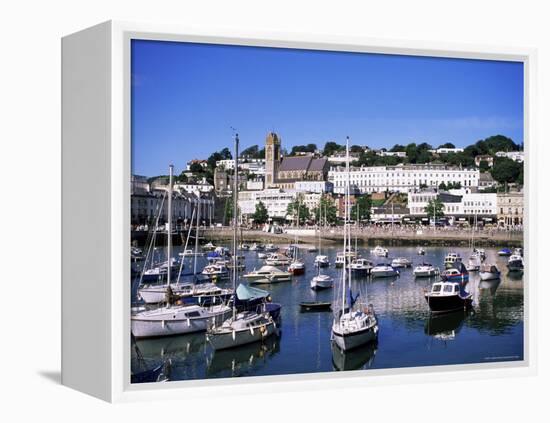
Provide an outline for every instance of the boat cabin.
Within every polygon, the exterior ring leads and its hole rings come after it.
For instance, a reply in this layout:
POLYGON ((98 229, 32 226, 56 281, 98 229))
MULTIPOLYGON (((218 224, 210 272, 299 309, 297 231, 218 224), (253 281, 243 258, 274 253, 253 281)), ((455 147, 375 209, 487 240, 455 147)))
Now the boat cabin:
POLYGON ((460 284, 453 282, 439 282, 433 284, 430 294, 432 296, 443 296, 458 295, 460 292, 460 284))

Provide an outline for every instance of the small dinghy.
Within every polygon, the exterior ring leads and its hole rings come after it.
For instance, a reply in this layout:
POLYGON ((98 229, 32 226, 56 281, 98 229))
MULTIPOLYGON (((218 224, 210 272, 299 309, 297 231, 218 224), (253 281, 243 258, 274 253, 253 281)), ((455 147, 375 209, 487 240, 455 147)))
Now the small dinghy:
POLYGON ((300 307, 302 311, 327 311, 331 309, 331 302, 300 302, 300 307))

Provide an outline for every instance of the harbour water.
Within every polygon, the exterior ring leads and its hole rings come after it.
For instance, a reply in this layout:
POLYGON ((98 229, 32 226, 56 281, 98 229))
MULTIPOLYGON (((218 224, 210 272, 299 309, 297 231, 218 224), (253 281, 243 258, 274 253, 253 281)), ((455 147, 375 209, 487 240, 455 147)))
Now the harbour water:
MULTIPOLYGON (((332 312, 300 312, 300 301, 334 301, 337 288, 314 292, 308 284, 317 271, 313 263, 316 253, 309 253, 304 250, 300 253, 306 264, 306 275, 292 277, 292 281, 258 287, 270 291, 273 302, 282 304, 280 337, 271 337, 264 343, 253 344, 229 350, 214 352, 206 342, 204 333, 180 336, 138 340, 137 344, 145 359, 170 359, 170 380, 181 380, 266 375, 277 375, 363 369, 385 369, 423 366, 514 361, 523 360, 524 318, 523 275, 509 275, 506 268, 507 257, 499 257, 496 249, 486 248, 486 263, 496 263, 502 274, 500 281, 480 281, 477 273, 471 273, 465 289, 474 295, 473 310, 431 317, 424 296, 424 290, 429 289, 436 278, 415 279, 411 268, 401 269, 399 277, 375 279, 364 277, 355 281, 376 311, 380 328, 378 342, 344 354, 331 348, 330 336, 333 317, 332 312)), ((459 252, 465 261, 471 252, 468 248, 425 247, 426 255, 419 256, 415 247, 390 247, 388 260, 371 256, 369 247, 359 247, 360 255, 374 262, 389 262, 396 257, 406 257, 412 260, 414 266, 423 262, 428 262, 443 269, 444 256, 450 251, 459 252)), ((264 264, 253 251, 243 252, 247 272, 264 264)), ((341 270, 333 267, 337 249, 323 247, 323 254, 329 255, 332 266, 322 270, 338 279, 341 270)), ((221 287, 230 286, 230 281, 218 282, 221 287)), ((199 269, 207 262, 202 257, 199 269)), ((186 261, 186 269, 193 266, 186 261)))

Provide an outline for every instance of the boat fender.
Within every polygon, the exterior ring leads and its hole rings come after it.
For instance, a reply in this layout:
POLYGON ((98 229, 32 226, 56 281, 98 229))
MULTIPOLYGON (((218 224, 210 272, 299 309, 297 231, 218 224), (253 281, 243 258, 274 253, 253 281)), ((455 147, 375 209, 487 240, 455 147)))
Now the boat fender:
POLYGON ((253 337, 254 334, 254 328, 252 327, 250 327, 250 332, 253 337))
POLYGON ((236 338, 236 334, 234 330, 232 332, 232 338, 234 342, 236 338))
POLYGON ((190 327, 190 320, 188 317, 187 322, 187 326, 190 327))
POLYGON ((260 332, 263 338, 264 335, 265 337, 266 329, 265 324, 264 326, 261 326, 260 328, 260 332))
POLYGON ((165 326, 165 320, 162 320, 161 322, 161 326, 164 330, 165 326))

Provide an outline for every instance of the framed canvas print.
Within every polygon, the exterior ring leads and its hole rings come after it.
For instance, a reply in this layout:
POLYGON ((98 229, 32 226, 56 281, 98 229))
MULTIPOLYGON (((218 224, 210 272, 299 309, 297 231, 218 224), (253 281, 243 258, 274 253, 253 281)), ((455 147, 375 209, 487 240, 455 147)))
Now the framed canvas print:
POLYGON ((527 49, 448 45, 304 35, 234 33, 224 31, 109 22, 63 38, 63 335, 62 380, 67 385, 109 401, 214 393, 331 388, 341 385, 527 374, 535 369, 533 338, 535 276, 532 269, 534 165, 533 106, 535 52, 527 49))

